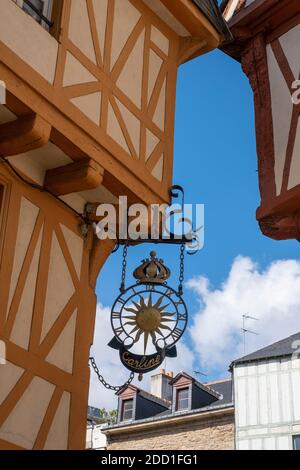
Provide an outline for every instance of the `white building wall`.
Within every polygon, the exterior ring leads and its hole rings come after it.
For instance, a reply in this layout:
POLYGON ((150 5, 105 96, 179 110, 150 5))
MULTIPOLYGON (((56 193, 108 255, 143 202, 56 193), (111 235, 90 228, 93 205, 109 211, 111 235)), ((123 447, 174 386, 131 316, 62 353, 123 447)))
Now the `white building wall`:
POLYGON ((235 419, 236 423, 236 449, 241 450, 285 450, 293 448, 293 435, 300 435, 300 359, 282 358, 282 359, 262 361, 234 366, 235 419))
MULTIPOLYGON (((274 167, 277 196, 281 193, 283 179, 284 167, 286 163, 292 117, 295 104, 292 99, 292 93, 286 79, 283 74, 275 56, 271 43, 267 45, 267 52, 269 76, 272 102, 272 113, 274 132, 275 167, 274 167)), ((299 76, 299 57, 300 25, 297 25, 284 34, 279 38, 280 45, 289 64, 295 83, 299 76)), ((288 185, 288 190, 300 184, 300 160, 299 156, 300 150, 300 125, 298 120, 298 126, 294 143, 288 185)), ((300 87, 296 84, 294 90, 298 90, 300 87)), ((298 99, 298 92, 295 98, 298 99)))
POLYGON ((86 444, 86 449, 95 450, 106 450, 107 444, 107 440, 106 435, 102 433, 102 429, 104 425, 105 424, 102 424, 98 425, 88 425, 87 427, 86 444))

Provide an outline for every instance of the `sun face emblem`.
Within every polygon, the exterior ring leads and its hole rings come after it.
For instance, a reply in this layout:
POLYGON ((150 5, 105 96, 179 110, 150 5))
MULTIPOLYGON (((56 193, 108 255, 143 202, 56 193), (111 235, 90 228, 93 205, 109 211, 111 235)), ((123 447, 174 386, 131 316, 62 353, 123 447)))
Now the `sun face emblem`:
POLYGON ((112 327, 114 331, 116 340, 126 348, 136 353, 147 355, 154 352, 159 349, 169 349, 176 344, 182 335, 185 329, 187 321, 187 310, 184 302, 175 290, 168 286, 164 285, 148 285, 140 284, 131 287, 118 297, 112 309, 111 318, 112 327))
POLYGON ((165 323, 173 323, 177 321, 171 317, 176 316, 176 312, 166 312, 165 309, 171 304, 169 303, 162 305, 164 298, 162 294, 154 304, 152 300, 152 296, 151 292, 148 299, 148 303, 140 294, 138 303, 134 301, 132 303, 134 307, 128 307, 124 310, 135 315, 124 315, 124 319, 129 320, 124 323, 124 327, 128 325, 134 328, 128 333, 131 337, 134 333, 134 343, 137 343, 143 334, 144 336, 144 355, 146 352, 149 338, 150 336, 154 345, 155 345, 159 337, 163 337, 165 336, 162 330, 168 331, 169 333, 173 330, 165 323))

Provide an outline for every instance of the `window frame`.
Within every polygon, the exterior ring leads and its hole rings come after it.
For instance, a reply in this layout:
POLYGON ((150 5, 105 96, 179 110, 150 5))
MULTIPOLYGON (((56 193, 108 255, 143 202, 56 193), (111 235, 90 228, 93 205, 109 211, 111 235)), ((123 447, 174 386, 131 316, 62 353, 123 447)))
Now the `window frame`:
POLYGON ((121 420, 122 422, 126 421, 130 421, 133 420, 134 406, 134 399, 132 398, 128 399, 126 399, 122 400, 121 411, 121 420), (131 416, 130 418, 126 418, 125 419, 124 414, 129 411, 124 409, 128 403, 132 403, 131 416))
POLYGON ((298 435, 294 435, 292 436, 293 442, 293 450, 300 450, 300 434, 296 434, 298 435), (297 439, 299 442, 299 448, 296 447, 296 443, 297 439))
MULTIPOLYGON (((24 9, 24 5, 27 5, 30 9, 30 6, 23 0, 16 0, 17 5, 27 14, 29 15, 39 24, 45 29, 49 31, 53 26, 52 24, 52 26, 48 24, 41 18, 39 20, 32 14, 24 9)), ((54 4, 53 0, 41 0, 43 3, 43 8, 42 15, 50 21, 48 22, 52 22, 53 11, 54 9, 54 4)))
POLYGON ((184 388, 180 388, 176 389, 176 396, 175 407, 175 411, 185 411, 189 409, 190 397, 190 387, 182 387, 184 388), (185 407, 179 407, 180 400, 181 401, 187 401, 187 406, 185 407), (183 392, 187 392, 187 397, 185 398, 180 398, 180 394, 183 392))

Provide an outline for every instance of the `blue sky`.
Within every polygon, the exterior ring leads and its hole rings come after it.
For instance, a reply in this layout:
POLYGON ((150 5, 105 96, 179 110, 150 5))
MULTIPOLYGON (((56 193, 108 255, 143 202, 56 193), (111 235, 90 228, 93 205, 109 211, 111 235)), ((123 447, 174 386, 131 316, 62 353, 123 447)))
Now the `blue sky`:
MULTIPOLYGON (((237 256, 246 257, 260 266, 240 264, 243 273, 250 272, 250 279, 257 278, 256 271, 260 273, 259 282, 266 279, 265 272, 275 260, 297 259, 300 245, 295 241, 274 241, 262 236, 255 218, 255 211, 259 204, 258 180, 254 120, 253 97, 249 83, 242 71, 241 65, 218 50, 181 66, 178 77, 175 140, 174 183, 182 185, 185 189, 186 203, 205 203, 205 246, 198 254, 186 257, 186 280, 201 276, 209 280, 211 291, 223 290, 222 283, 227 282, 229 273, 237 256)), ((97 287, 98 300, 105 306, 110 306, 118 293, 121 264, 121 250, 109 259, 101 273, 97 287)), ((191 331, 196 323, 196 315, 200 316, 203 309, 202 289, 186 289, 185 296, 190 314, 190 330, 186 333, 184 341, 193 356, 194 363, 193 368, 207 371, 207 363, 202 362, 201 351, 196 345, 191 331)), ((156 247, 158 253, 172 269, 174 274, 170 281, 171 285, 177 285, 178 255, 178 247, 156 247)), ((149 253, 150 245, 142 245, 129 250, 128 280, 130 285, 130 273, 135 265, 149 253)), ((226 373, 227 367, 219 366, 217 361, 210 372, 209 380, 226 373)), ((274 339, 272 335, 262 336, 251 345, 252 349, 265 341, 274 339)), ((238 319, 236 325, 235 341, 239 343, 240 335, 238 319)), ((294 265, 288 265, 287 269, 293 269, 294 265)), ((244 313, 242 304, 240 316, 244 313)), ((298 282, 298 272, 294 272, 298 282)), ((248 312, 255 316, 255 311, 248 312)), ((237 354, 238 349, 231 354, 237 354)), ((173 364, 167 365, 172 368, 173 364)))
MULTIPOLYGON (((196 274, 205 274, 216 285, 223 281, 235 256, 241 254, 253 257, 263 267, 276 258, 298 257, 300 245, 295 241, 274 241, 262 235, 255 218, 255 211, 259 204, 259 198, 253 101, 252 91, 246 76, 242 72, 240 64, 218 50, 181 66, 178 75, 175 137, 174 183, 184 186, 186 203, 205 203, 205 244, 203 250, 196 255, 186 258, 186 278, 192 277, 196 274)), ((107 278, 114 279, 120 270, 120 253, 111 256, 101 274, 97 287, 98 296, 105 305, 110 304, 115 295, 115 291, 104 288, 107 278)), ((138 261, 151 249, 147 244, 137 248, 131 248, 129 256, 134 261, 138 261)), ((155 249, 175 268, 176 264, 170 263, 170 259, 177 255, 176 247, 167 248, 160 246, 155 249)))

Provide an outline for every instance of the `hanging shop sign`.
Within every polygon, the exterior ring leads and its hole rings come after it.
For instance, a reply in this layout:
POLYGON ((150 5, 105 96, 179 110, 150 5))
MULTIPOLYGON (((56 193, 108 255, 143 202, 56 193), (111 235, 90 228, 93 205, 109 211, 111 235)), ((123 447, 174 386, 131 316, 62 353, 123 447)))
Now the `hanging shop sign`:
MULTIPOLYGON (((97 367, 94 358, 90 358, 92 366, 102 384, 108 389, 117 391, 131 383, 136 373, 141 381, 144 374, 158 368, 168 356, 173 358, 177 356, 177 343, 182 338, 188 322, 188 311, 183 296, 185 245, 191 243, 191 237, 184 236, 180 239, 174 236, 169 238, 168 243, 176 245, 180 244, 179 269, 179 283, 177 288, 172 287, 167 283, 172 273, 162 259, 158 257, 155 251, 150 251, 150 256, 142 260, 139 266, 132 273, 135 283, 126 288, 126 279, 128 248, 131 244, 129 239, 124 243, 120 292, 111 309, 111 324, 114 335, 108 345, 112 348, 119 351, 120 361, 131 373, 127 382, 119 387, 113 387, 104 380, 97 367)), ((176 185, 171 192, 172 197, 178 197, 178 191, 182 193, 183 201, 183 189, 176 185)), ((149 240, 145 242, 159 243, 161 242, 149 240)))
POLYGON ((186 305, 181 295, 182 285, 182 280, 177 291, 166 283, 171 273, 169 268, 165 266, 164 261, 156 257, 156 252, 150 251, 150 257, 142 261, 141 265, 136 268, 133 274, 137 281, 135 285, 125 288, 124 284, 127 250, 126 246, 123 256, 123 271, 121 289, 121 293, 116 300, 111 311, 111 324, 115 336, 109 344, 111 347, 119 350, 121 361, 126 368, 134 372, 141 374, 151 371, 160 365, 166 357, 177 357, 176 344, 182 336, 186 328, 188 317, 186 305))

